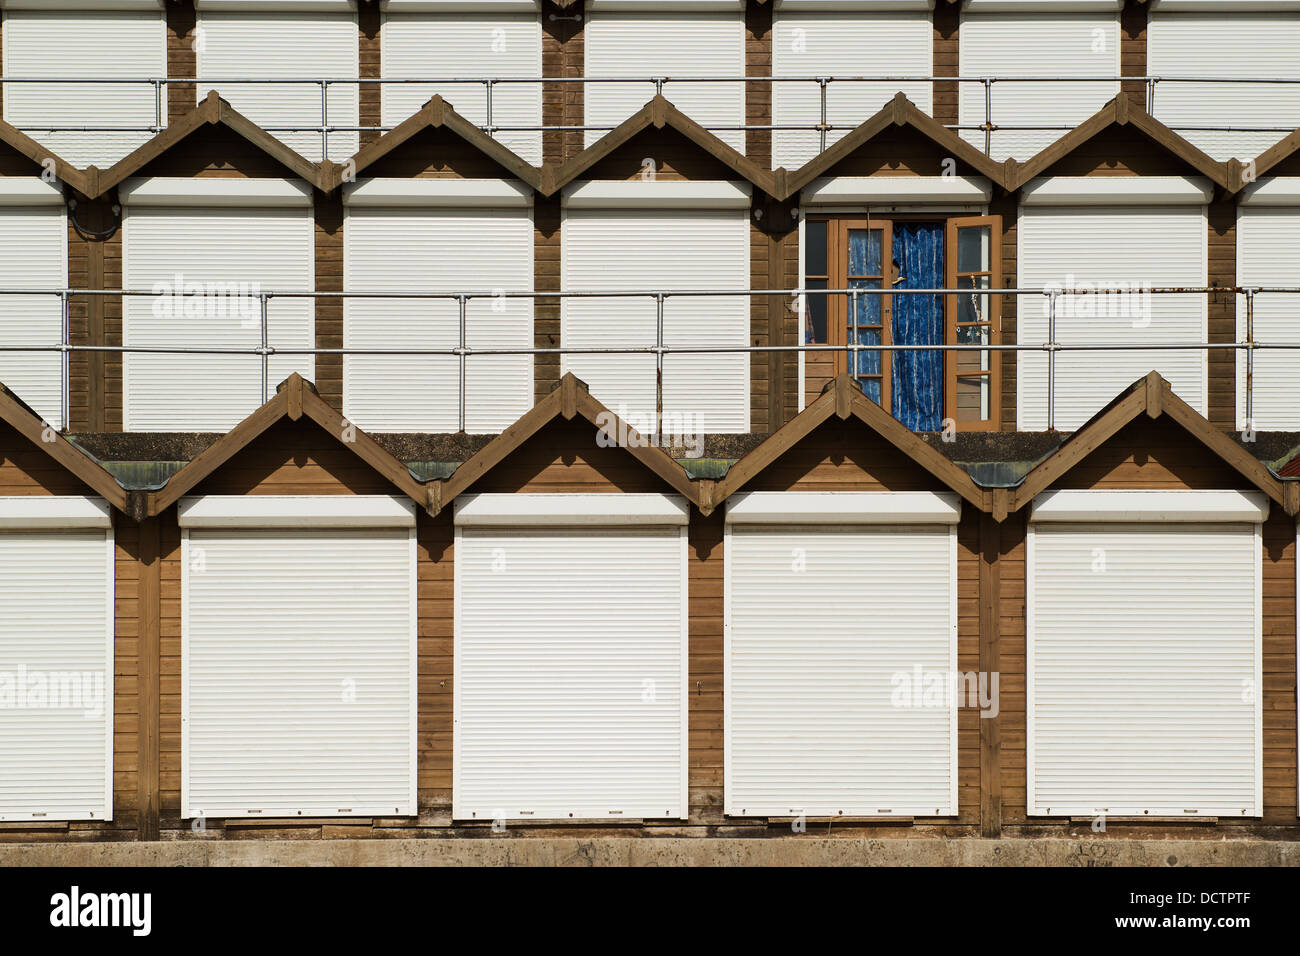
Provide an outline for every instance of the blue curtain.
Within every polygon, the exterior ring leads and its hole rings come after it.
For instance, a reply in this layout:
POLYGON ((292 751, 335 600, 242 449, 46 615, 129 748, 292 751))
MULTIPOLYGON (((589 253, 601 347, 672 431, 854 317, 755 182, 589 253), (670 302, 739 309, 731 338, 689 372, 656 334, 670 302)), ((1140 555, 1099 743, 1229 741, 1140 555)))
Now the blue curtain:
MULTIPOLYGON (((941 431, 943 415, 943 353, 938 351, 901 351, 892 353, 892 413, 899 421, 914 431, 941 431)), ((901 280, 893 288, 942 288, 944 280, 944 228, 942 223, 906 222, 895 221, 893 235, 893 253, 901 280)), ((893 297, 892 339, 896 345, 941 345, 944 337, 942 295, 905 295, 893 297)))

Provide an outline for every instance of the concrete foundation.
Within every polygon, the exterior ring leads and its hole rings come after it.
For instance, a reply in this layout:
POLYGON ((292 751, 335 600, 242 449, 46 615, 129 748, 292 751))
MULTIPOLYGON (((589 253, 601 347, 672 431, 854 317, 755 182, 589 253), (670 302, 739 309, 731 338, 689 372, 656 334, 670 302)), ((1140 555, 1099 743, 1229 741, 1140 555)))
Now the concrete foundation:
POLYGON ((766 839, 744 838, 511 838, 507 837, 300 841, 207 841, 95 843, 0 844, 0 866, 665 866, 1293 866, 1300 865, 1300 843, 1243 839, 1218 840, 924 839, 798 838, 766 839))

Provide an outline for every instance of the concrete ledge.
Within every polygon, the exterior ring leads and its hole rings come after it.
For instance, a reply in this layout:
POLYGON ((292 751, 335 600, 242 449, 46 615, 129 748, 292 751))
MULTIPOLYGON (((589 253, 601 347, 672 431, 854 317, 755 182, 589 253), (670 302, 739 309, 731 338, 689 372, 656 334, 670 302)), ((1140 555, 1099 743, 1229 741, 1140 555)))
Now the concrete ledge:
POLYGON ((1205 840, 1066 839, 792 838, 459 838, 340 839, 325 841, 235 841, 192 839, 171 842, 70 844, 0 844, 0 867, 27 866, 552 866, 1080 866, 1300 866, 1300 843, 1243 839, 1205 840))

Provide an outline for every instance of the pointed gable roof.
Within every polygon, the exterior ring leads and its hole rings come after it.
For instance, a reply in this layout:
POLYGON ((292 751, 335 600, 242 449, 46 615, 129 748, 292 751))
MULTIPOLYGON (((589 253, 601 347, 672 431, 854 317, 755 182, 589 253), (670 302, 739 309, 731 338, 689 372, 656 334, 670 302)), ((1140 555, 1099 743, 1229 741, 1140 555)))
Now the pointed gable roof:
POLYGON ((712 500, 702 510, 706 515, 829 419, 855 418, 952 491, 981 511, 988 510, 988 496, 964 470, 909 429, 864 394, 848 373, 837 376, 813 403, 733 465, 713 489, 712 500))
POLYGON ((814 180, 820 177, 859 148, 891 127, 905 127, 916 131, 946 153, 958 159, 998 185, 1006 186, 1009 165, 995 161, 971 144, 916 107, 903 93, 899 92, 878 112, 796 171, 777 170, 777 198, 783 200, 798 192, 814 180))
POLYGON ((34 411, 4 385, 0 383, 0 418, 17 432, 87 486, 93 493, 105 499, 122 513, 130 513, 128 492, 95 460, 45 423, 34 411))
POLYGON ((1215 456, 1294 516, 1300 509, 1300 486, 1286 487, 1269 471, 1268 467, 1245 450, 1174 393, 1168 381, 1153 371, 1134 383, 1066 440, 1058 450, 1029 472, 1019 486, 1012 490, 1006 506, 1011 513, 1024 507, 1129 424, 1144 415, 1152 420, 1165 419, 1180 426, 1215 456))
POLYGON ((425 486, 412 475, 406 465, 390 454, 372 438, 345 420, 341 413, 323 400, 312 385, 295 372, 278 387, 276 395, 237 425, 169 479, 163 488, 150 496, 148 516, 159 515, 276 424, 285 419, 297 422, 305 417, 318 425, 341 445, 351 451, 421 507, 429 505, 429 495, 425 486))
POLYGON ((599 429, 615 429, 615 435, 628 435, 628 441, 620 446, 689 501, 703 510, 711 485, 707 480, 695 481, 665 450, 642 441, 640 435, 589 393, 587 385, 570 373, 565 373, 558 386, 549 395, 456 469, 452 476, 430 485, 430 514, 436 514, 552 421, 582 419, 599 429))
POLYGON ((351 161, 351 170, 333 163, 325 190, 329 191, 339 187, 346 172, 359 173, 387 155, 426 129, 444 129, 452 133, 534 189, 541 188, 541 171, 459 114, 441 95, 434 95, 423 107, 400 124, 357 152, 351 161))
POLYGON ((1181 160, 1229 192, 1240 188, 1236 161, 1226 162, 1216 161, 1173 130, 1138 107, 1132 105, 1126 95, 1121 94, 1108 102, 1096 113, 1024 163, 1009 161, 1007 188, 1013 191, 1022 187, 1030 180, 1045 173, 1050 167, 1102 132, 1117 127, 1131 127, 1168 153, 1181 160))
POLYGON ((333 164, 327 161, 323 164, 312 163, 233 108, 215 92, 211 91, 201 104, 108 169, 102 171, 93 166, 84 171, 92 191, 85 194, 90 198, 100 196, 167 152, 193 133, 208 126, 222 126, 244 139, 317 189, 326 190, 333 164))
POLYGON ((544 179, 542 190, 545 195, 552 195, 569 183, 579 178, 601 160, 607 157, 641 133, 653 129, 672 129, 733 171, 756 188, 775 197, 775 183, 773 174, 752 161, 684 114, 662 95, 657 95, 625 121, 568 161, 556 167, 546 167, 543 171, 544 179))

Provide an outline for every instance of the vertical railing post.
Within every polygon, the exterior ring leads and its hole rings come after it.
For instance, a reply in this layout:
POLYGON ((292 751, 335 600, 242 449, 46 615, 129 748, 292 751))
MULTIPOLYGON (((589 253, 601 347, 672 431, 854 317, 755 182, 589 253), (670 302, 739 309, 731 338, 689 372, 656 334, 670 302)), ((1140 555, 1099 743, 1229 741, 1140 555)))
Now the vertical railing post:
POLYGON ((1254 300, 1255 290, 1247 287, 1244 291, 1246 303, 1246 350, 1245 399, 1245 424, 1247 429, 1253 431, 1254 427, 1253 418, 1253 384, 1255 352, 1254 331, 1254 300))
MULTIPOLYGON (((860 370, 859 357, 860 338, 859 333, 859 291, 855 288, 851 293, 850 313, 851 319, 849 328, 851 333, 850 350, 850 361, 849 374, 856 381, 860 370)), ((883 295, 880 300, 883 306, 883 295)), ((891 353, 891 362, 893 357, 891 353)))
POLYGON ((1156 89, 1157 77, 1149 77, 1147 81, 1147 113, 1154 117, 1154 104, 1156 89))
POLYGON ((1055 413, 1054 401, 1056 360, 1056 300, 1059 292, 1055 289, 1049 290, 1048 341, 1045 347, 1048 353, 1047 384, 1047 431, 1055 431, 1054 421, 1055 413))
POLYGON ((261 344, 260 350, 261 364, 262 404, 266 403, 269 399, 269 293, 259 293, 260 308, 261 344))
POLYGON ((321 156, 322 162, 329 159, 328 146, 329 121, 328 116, 328 87, 329 81, 324 79, 320 81, 321 101, 321 156))
POLYGON ((656 293, 656 398, 655 441, 659 443, 662 432, 664 370, 663 366, 664 350, 664 309, 665 293, 656 293))
POLYGON ((487 78, 485 81, 485 117, 486 131, 489 136, 494 137, 495 131, 493 117, 493 100, 494 82, 493 78, 487 78))
POLYGON ((152 82, 154 89, 155 113, 154 133, 156 134, 164 128, 163 101, 162 93, 163 89, 163 80, 155 78, 152 82))
POLYGON ((991 155, 992 112, 991 109, 991 94, 992 78, 987 77, 983 79, 984 94, 985 118, 984 124, 985 142, 984 151, 986 155, 991 155))
POLYGON ((827 90, 829 78, 823 77, 818 79, 820 100, 819 145, 819 153, 826 150, 828 116, 827 97, 827 90))
MULTIPOLYGON (((60 308, 60 346, 60 405, 61 429, 67 431, 70 427, 70 409, 69 324, 69 311, 68 292, 64 290, 59 292, 60 308)), ((92 402, 98 400, 96 396, 90 396, 92 402)))
POLYGON ((457 351, 458 359, 458 432, 466 432, 466 370, 467 348, 467 297, 464 293, 458 296, 458 333, 459 343, 457 351))

